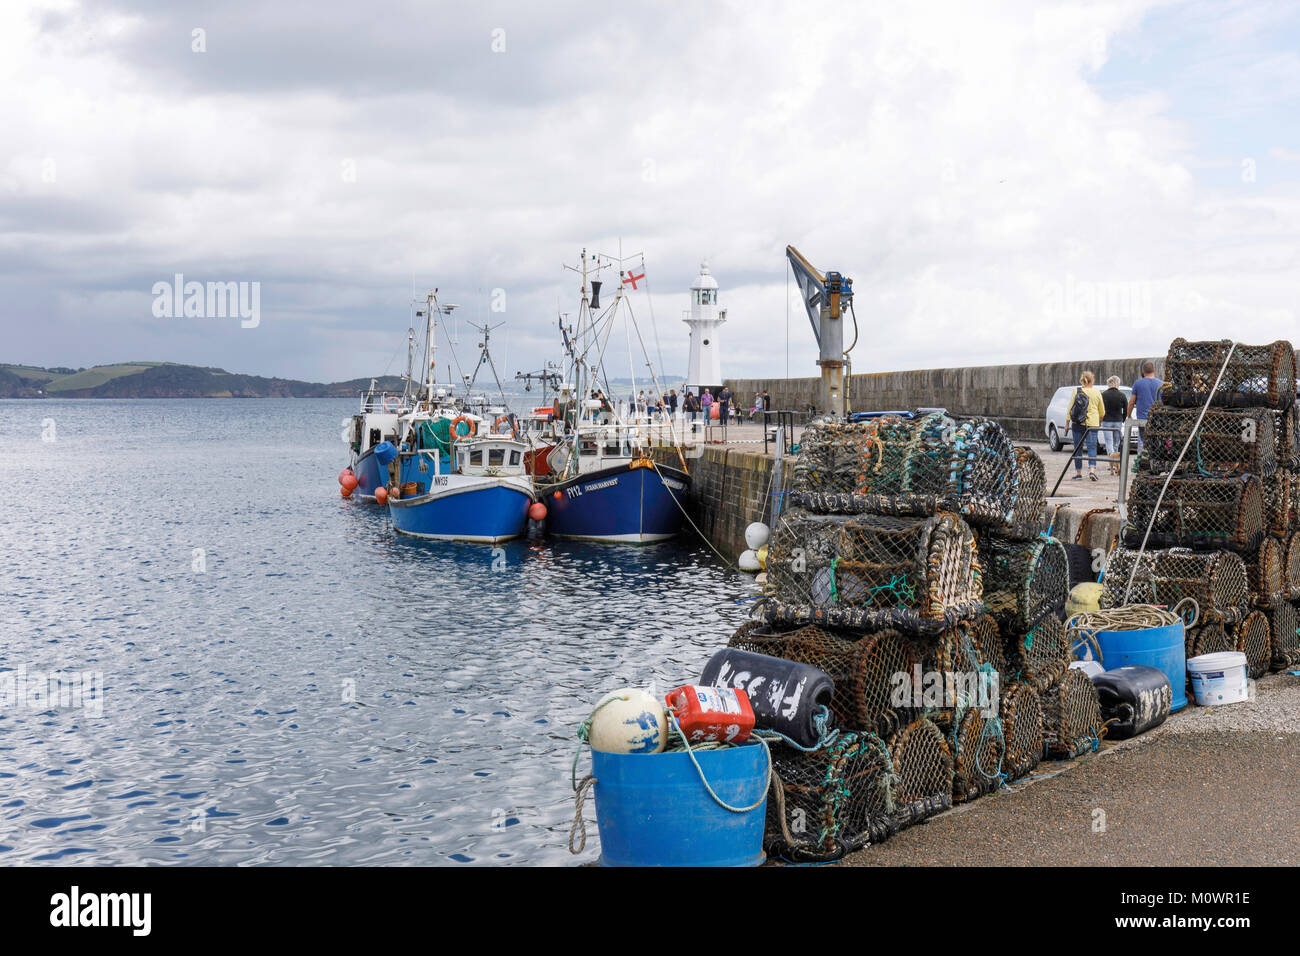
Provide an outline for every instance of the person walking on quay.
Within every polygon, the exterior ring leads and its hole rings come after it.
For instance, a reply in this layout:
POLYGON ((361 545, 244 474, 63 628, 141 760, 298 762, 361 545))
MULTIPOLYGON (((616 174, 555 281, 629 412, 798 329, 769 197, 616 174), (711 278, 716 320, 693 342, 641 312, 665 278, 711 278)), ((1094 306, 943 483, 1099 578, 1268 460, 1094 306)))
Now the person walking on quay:
POLYGON ((709 388, 704 388, 700 398, 700 402, 703 420, 707 425, 710 421, 711 409, 714 399, 709 388))
POLYGON ((1128 406, 1128 414, 1144 423, 1139 426, 1139 439, 1144 442, 1145 434, 1145 423, 1152 405, 1159 402, 1159 392, 1165 383, 1155 376, 1154 362, 1146 361, 1141 368, 1141 377, 1134 382, 1128 406))
POLYGON ((1083 371, 1080 380, 1080 385, 1076 390, 1070 406, 1070 418, 1072 434, 1076 451, 1073 458, 1076 473, 1071 480, 1082 480, 1082 446, 1086 446, 1089 464, 1088 480, 1096 481, 1097 430, 1104 414, 1104 406, 1101 394, 1094 386, 1096 376, 1090 371, 1083 371))
POLYGON ((1107 380, 1107 388, 1102 394, 1104 413, 1102 422, 1103 432, 1106 436, 1106 446, 1109 454, 1111 474, 1118 474, 1121 445, 1123 438, 1123 424, 1127 415, 1127 404, 1124 394, 1120 388, 1121 379, 1113 374, 1107 380))
POLYGON ((668 394, 667 401, 670 417, 675 419, 677 414, 678 406, 678 396, 674 387, 668 394))
POLYGON ((725 427, 728 421, 732 393, 725 384, 718 397, 719 409, 719 421, 721 425, 725 427))

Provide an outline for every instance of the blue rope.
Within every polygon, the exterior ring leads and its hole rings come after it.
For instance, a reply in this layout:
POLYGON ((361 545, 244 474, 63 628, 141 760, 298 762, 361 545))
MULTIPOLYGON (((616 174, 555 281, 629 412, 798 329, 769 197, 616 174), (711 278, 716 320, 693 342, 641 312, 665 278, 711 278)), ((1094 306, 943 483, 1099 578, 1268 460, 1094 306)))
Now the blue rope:
POLYGON ((826 705, 819 705, 813 717, 813 724, 817 731, 818 741, 813 747, 805 747, 778 731, 770 729, 755 730, 754 735, 763 739, 780 741, 802 752, 809 753, 818 751, 831 744, 838 738, 840 731, 828 729, 830 715, 826 705))

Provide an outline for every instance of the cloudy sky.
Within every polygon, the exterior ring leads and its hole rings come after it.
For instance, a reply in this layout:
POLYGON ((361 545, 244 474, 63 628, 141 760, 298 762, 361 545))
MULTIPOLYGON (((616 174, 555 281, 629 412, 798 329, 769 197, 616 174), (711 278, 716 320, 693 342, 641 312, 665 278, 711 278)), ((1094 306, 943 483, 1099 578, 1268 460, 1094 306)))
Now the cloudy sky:
POLYGON ((1291 2, 922 3, 416 3, 277 0, 7 3, 0 20, 0 362, 80 366, 127 360, 172 360, 317 381, 359 377, 402 368, 412 295, 435 285, 463 321, 501 321, 496 356, 509 373, 559 356, 553 316, 575 306, 577 284, 562 268, 583 249, 643 254, 650 293, 636 307, 669 372, 685 371, 687 288, 705 258, 721 286, 725 375, 816 375, 809 323, 787 296, 786 244, 854 279, 861 340, 853 354, 855 371, 1161 354, 1172 337, 1300 338, 1296 325, 1300 240, 1300 9, 1291 2), (243 329, 237 319, 155 317, 152 287, 179 272, 188 280, 260 282, 261 324, 243 329), (504 290, 505 312, 491 312, 493 289, 504 290))

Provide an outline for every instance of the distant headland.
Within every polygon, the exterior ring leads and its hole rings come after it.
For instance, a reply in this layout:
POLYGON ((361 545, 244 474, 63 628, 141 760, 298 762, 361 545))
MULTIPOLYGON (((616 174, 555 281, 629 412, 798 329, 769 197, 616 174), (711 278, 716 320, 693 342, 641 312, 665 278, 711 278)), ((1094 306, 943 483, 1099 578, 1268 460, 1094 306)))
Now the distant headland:
MULTIPOLYGON (((261 398, 265 397, 306 398, 355 397, 370 384, 369 378, 332 383, 315 383, 234 373, 218 368, 159 362, 128 362, 87 368, 41 367, 0 363, 0 398, 261 398)), ((397 376, 376 377, 378 389, 401 392, 402 383, 397 376)))

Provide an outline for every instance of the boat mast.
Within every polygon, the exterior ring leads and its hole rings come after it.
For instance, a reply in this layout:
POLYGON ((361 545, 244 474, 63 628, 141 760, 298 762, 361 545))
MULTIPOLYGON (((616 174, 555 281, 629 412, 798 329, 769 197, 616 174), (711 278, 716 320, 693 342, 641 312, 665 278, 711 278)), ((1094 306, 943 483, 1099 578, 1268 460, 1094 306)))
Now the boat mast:
POLYGON ((436 289, 428 293, 426 301, 426 340, 424 378, 425 401, 429 410, 433 408, 434 387, 436 379, 435 365, 436 357, 436 332, 437 324, 435 316, 438 308, 436 300, 436 289))
POLYGON ((408 326, 408 353, 406 374, 404 379, 403 400, 403 406, 408 405, 413 396, 412 391, 413 361, 414 339, 414 329, 408 326))

